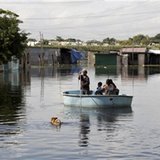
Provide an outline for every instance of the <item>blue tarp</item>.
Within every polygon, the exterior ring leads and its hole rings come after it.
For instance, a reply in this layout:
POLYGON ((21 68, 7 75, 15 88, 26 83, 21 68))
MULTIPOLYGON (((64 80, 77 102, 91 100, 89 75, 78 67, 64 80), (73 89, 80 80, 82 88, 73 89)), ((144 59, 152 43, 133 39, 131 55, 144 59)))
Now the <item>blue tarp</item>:
POLYGON ((76 64, 78 62, 76 61, 84 58, 84 53, 81 52, 74 49, 71 49, 71 58, 72 64, 76 64))

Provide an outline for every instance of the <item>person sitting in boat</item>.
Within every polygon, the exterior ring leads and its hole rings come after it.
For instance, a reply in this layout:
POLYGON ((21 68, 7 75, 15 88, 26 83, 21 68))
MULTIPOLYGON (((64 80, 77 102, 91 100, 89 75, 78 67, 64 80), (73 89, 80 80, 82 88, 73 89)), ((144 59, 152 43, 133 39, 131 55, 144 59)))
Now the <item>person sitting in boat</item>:
POLYGON ((103 87, 104 91, 106 95, 118 95, 119 94, 119 90, 116 86, 114 82, 113 83, 112 79, 108 79, 107 78, 106 83, 103 87))
POLYGON ((78 77, 78 78, 80 81, 80 88, 82 92, 82 94, 89 94, 90 92, 90 79, 88 75, 87 76, 87 71, 86 69, 82 70, 82 73, 81 71, 78 77))
POLYGON ((103 90, 102 86, 102 82, 98 82, 97 90, 96 90, 95 94, 98 95, 102 95, 104 90, 103 90))

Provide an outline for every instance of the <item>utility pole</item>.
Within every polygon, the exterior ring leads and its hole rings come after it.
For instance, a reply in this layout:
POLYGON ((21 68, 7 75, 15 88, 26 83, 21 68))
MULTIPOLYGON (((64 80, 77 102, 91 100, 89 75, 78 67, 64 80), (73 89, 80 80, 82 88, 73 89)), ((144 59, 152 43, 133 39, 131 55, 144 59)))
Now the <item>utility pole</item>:
POLYGON ((41 65, 44 66, 44 53, 43 44, 44 38, 43 40, 43 35, 40 31, 40 42, 41 48, 40 61, 41 65))

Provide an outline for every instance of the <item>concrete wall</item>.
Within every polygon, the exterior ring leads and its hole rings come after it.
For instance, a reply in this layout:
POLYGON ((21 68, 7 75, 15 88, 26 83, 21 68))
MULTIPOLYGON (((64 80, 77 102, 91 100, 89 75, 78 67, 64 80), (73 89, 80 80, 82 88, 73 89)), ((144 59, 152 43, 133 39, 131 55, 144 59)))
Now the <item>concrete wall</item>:
POLYGON ((30 65, 42 65, 40 64, 47 65, 52 65, 58 62, 57 61, 58 56, 60 56, 60 51, 59 49, 45 48, 41 49, 43 48, 28 48, 27 50, 26 48, 25 55, 26 55, 25 60, 26 62, 27 58, 30 60, 29 61, 30 65), (27 55, 28 53, 29 55, 29 56, 28 58, 27 55))
POLYGON ((138 54, 138 65, 144 65, 145 63, 145 54, 138 54))
POLYGON ((88 54, 88 58, 87 56, 88 62, 88 64, 93 65, 95 64, 95 54, 94 53, 89 51, 88 54))
POLYGON ((121 64, 125 66, 128 66, 128 54, 123 54, 121 58, 121 64))

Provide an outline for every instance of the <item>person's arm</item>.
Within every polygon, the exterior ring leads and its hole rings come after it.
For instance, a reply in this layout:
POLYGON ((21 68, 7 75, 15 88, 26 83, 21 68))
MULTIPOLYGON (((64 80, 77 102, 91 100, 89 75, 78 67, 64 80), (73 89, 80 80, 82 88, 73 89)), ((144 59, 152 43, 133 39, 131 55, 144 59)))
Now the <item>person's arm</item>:
POLYGON ((80 80, 82 80, 82 76, 83 77, 80 73, 78 76, 79 81, 80 80))
POLYGON ((108 93, 109 88, 107 84, 103 85, 103 90, 105 94, 109 94, 108 93))

